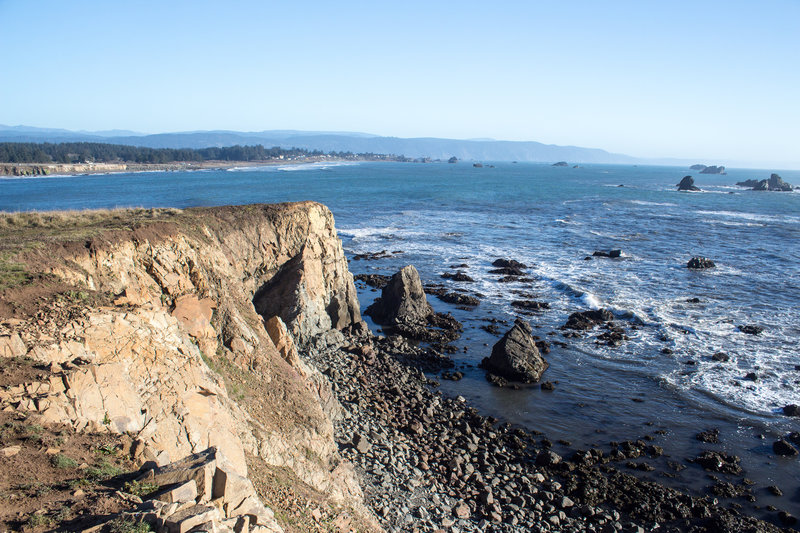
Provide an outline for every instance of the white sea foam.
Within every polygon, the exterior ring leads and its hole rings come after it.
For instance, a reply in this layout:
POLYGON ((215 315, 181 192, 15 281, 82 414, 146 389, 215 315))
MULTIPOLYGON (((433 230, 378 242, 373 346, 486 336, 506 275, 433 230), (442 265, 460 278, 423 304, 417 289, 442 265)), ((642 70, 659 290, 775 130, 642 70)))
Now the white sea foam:
POLYGON ((677 207, 677 204, 672 203, 668 202, 655 202, 640 200, 630 200, 629 202, 637 205, 648 206, 656 206, 673 207, 677 207))
POLYGON ((795 223, 800 222, 800 217, 788 215, 771 215, 752 213, 728 211, 722 210, 716 211, 697 210, 696 213, 702 215, 708 216, 732 218, 748 220, 759 222, 791 222, 795 223))

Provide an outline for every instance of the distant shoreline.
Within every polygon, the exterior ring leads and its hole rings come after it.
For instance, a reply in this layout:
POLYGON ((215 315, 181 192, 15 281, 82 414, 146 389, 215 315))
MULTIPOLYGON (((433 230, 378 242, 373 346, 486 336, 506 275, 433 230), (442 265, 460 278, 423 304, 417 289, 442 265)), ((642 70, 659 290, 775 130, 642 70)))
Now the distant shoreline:
POLYGON ((281 159, 262 161, 191 161, 164 163, 73 163, 69 164, 51 163, 0 163, 0 177, 13 178, 45 177, 52 176, 69 176, 103 174, 137 173, 146 172, 171 171, 226 170, 230 168, 293 165, 301 165, 328 162, 332 163, 370 161, 382 161, 378 159, 358 158, 352 159, 326 156, 312 156, 294 159, 281 159))

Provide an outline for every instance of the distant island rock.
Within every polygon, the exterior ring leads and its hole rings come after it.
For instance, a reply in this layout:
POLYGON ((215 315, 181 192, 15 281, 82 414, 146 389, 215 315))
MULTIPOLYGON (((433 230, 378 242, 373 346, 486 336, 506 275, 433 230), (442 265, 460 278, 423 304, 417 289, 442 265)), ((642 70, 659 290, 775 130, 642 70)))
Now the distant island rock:
POLYGON ((679 191, 702 191, 698 187, 694 185, 694 180, 691 176, 687 175, 677 185, 679 191))
POLYGON ((483 164, 481 163, 474 163, 473 166, 475 168, 483 168, 483 164))
POLYGON ((737 186, 748 187, 755 191, 764 191, 791 192, 794 188, 793 186, 787 183, 777 174, 773 173, 769 179, 760 180, 750 179, 736 183, 737 186))
POLYGON ((707 168, 707 166, 702 164, 695 164, 689 167, 692 170, 698 171, 702 171, 707 168))
POLYGON ((565 167, 569 166, 567 162, 565 161, 560 161, 555 163, 551 166, 556 167, 565 167))
POLYGON ((458 158, 454 156, 453 156, 448 159, 448 163, 455 164, 453 163, 458 163, 458 158))
POLYGON ((718 174, 722 175, 726 174, 726 170, 724 166, 708 166, 699 171, 702 174, 718 174))

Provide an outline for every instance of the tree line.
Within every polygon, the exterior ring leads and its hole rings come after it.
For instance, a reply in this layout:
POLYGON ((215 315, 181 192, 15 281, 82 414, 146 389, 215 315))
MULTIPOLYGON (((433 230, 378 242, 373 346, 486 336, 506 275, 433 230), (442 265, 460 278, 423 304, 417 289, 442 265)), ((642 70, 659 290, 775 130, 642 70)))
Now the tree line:
POLYGON ((77 163, 100 162, 161 163, 216 160, 231 161, 265 161, 274 159, 324 155, 322 151, 297 148, 286 149, 278 147, 266 148, 262 145, 246 146, 214 147, 199 149, 150 148, 100 143, 81 142, 61 143, 6 143, 0 143, 0 163, 77 163))

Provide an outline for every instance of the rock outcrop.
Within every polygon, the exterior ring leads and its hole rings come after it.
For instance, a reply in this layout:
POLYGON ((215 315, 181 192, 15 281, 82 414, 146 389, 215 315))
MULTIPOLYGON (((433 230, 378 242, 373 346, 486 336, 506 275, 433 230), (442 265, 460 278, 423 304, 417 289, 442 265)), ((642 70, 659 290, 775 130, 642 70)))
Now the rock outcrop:
POLYGON ((677 185, 679 191, 700 191, 701 189, 694 185, 694 179, 690 176, 686 175, 677 185))
POLYGON ((2 391, 2 407, 41 413, 43 420, 69 424, 75 429, 131 434, 141 459, 164 465, 213 446, 224 455, 236 475, 247 476, 246 453, 261 458, 266 464, 290 469, 298 478, 334 501, 357 509, 361 501, 360 488, 349 464, 341 461, 333 435, 332 419, 340 409, 324 376, 301 361, 298 350, 312 343, 342 342, 337 330, 361 324, 355 289, 330 211, 317 203, 187 209, 167 221, 149 221, 129 230, 104 230, 80 243, 61 242, 21 258, 69 286, 97 295, 112 294, 108 305, 86 307, 80 303, 58 316, 56 308, 0 325, 0 352, 4 357, 24 355, 58 370, 53 378, 2 391), (258 389, 257 402, 236 402, 248 387, 258 389))
POLYGON ((779 175, 773 173, 768 180, 762 180, 752 187, 754 191, 766 191, 789 192, 793 191, 793 186, 783 181, 779 175))
POLYGON ((539 381, 543 373, 549 365, 540 354, 532 334, 531 326, 525 321, 517 319, 514 325, 493 347, 491 356, 482 360, 481 366, 491 374, 497 375, 509 380, 527 383, 539 381))

